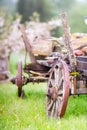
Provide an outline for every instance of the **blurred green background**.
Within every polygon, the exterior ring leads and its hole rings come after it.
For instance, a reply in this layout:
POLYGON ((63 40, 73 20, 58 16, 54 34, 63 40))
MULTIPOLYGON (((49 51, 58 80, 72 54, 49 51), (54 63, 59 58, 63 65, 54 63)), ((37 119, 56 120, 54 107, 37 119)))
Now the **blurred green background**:
MULTIPOLYGON (((87 9, 86 4, 87 6, 87 1, 85 0, 71 0, 73 1, 69 0, 0 0, 0 9, 5 8, 9 14, 12 14, 10 15, 15 16, 15 13, 17 13, 21 14, 22 18, 21 22, 25 22, 25 21, 29 20, 30 16, 32 16, 33 12, 37 12, 40 16, 40 21, 47 21, 51 19, 60 18, 60 15, 62 11, 67 11, 69 19, 69 21, 71 28, 71 32, 81 32, 86 33, 87 31, 87 27, 84 22, 84 16, 86 16, 87 14, 87 9)), ((57 31, 58 33, 61 31, 57 31)))

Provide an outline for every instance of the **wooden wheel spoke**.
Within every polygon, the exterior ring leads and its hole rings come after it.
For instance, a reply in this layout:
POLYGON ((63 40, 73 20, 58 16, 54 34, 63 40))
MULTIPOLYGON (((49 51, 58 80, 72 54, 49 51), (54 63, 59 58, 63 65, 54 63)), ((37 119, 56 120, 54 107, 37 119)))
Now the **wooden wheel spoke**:
POLYGON ((63 90, 58 90, 58 96, 62 96, 63 94, 63 90))
POLYGON ((58 95, 58 99, 57 100, 61 102, 63 99, 63 97, 58 95))
POLYGON ((50 111, 52 109, 54 102, 52 99, 51 101, 48 105, 48 106, 47 110, 50 111))
POLYGON ((55 81, 54 83, 54 79, 51 79, 50 83, 52 86, 53 88, 55 81))
POLYGON ((53 105, 51 113, 51 116, 55 116, 55 114, 56 102, 54 100, 53 105))
POLYGON ((54 70, 55 75, 54 80, 54 86, 60 88, 62 84, 64 79, 64 75, 62 69, 60 68, 54 70))
POLYGON ((64 78, 62 77, 59 82, 58 85, 58 90, 60 90, 63 84, 64 80, 64 78))
POLYGON ((57 86, 59 81, 59 79, 60 69, 56 69, 55 67, 54 72, 54 76, 55 86, 57 86))
POLYGON ((58 117, 58 111, 59 105, 57 100, 56 103, 56 108, 55 117, 58 117))

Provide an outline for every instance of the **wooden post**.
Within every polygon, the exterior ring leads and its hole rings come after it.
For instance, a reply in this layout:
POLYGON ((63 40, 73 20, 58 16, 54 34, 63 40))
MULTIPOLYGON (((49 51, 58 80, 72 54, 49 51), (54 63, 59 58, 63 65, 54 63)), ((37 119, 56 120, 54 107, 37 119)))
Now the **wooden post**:
MULTIPOLYGON (((64 12, 62 14, 62 22, 64 29, 65 37, 64 38, 67 50, 69 58, 71 69, 71 71, 74 71, 72 72, 76 71, 76 60, 73 49, 72 44, 71 37, 70 28, 68 22, 67 14, 68 13, 64 12)), ((74 89, 74 94, 76 94, 76 75, 73 80, 74 86, 73 85, 74 89)))
POLYGON ((74 54, 72 45, 71 38, 70 28, 68 22, 67 14, 68 13, 64 12, 62 14, 62 22, 64 30, 65 36, 64 34, 64 38, 67 50, 69 58, 70 64, 72 71, 75 71, 76 63, 75 57, 74 54))

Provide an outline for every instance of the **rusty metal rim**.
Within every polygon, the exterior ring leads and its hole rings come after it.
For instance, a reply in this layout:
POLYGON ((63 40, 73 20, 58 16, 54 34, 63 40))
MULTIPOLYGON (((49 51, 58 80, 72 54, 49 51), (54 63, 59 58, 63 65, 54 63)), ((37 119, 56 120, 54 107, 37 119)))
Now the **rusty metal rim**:
POLYGON ((64 88, 63 96, 63 100, 60 108, 59 115, 61 118, 65 113, 68 101, 69 95, 70 85, 70 81, 69 72, 67 64, 63 61, 61 59, 62 65, 63 63, 63 67, 65 74, 64 72, 65 78, 64 82, 64 86, 63 90, 64 88))

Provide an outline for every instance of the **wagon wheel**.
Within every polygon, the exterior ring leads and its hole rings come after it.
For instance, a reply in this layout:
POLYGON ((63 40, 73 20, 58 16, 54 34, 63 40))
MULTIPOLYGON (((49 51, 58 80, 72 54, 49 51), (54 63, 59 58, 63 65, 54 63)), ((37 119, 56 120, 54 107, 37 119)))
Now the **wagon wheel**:
POLYGON ((47 116, 49 117, 51 116, 56 117, 58 118, 63 116, 65 112, 67 106, 69 94, 70 81, 69 78, 69 73, 67 65, 64 61, 60 60, 62 61, 58 61, 53 67, 50 74, 48 82, 48 87, 46 99, 46 108, 47 116))
POLYGON ((22 62, 20 60, 18 63, 18 68, 17 81, 18 91, 18 95, 19 97, 23 97, 24 95, 24 93, 22 89, 22 62))

